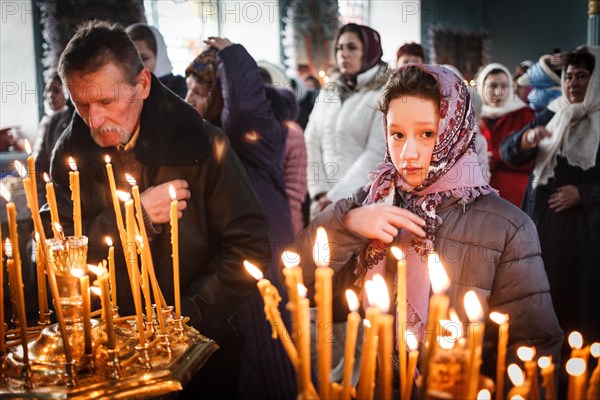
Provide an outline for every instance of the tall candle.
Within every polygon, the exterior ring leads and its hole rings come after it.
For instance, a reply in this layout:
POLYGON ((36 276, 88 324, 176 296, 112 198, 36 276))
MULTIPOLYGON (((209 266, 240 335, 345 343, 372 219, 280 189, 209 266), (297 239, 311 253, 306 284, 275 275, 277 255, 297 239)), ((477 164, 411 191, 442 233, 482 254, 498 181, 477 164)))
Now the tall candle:
POLYGON ((32 206, 39 210, 39 204, 37 194, 37 179, 35 165, 35 161, 29 141, 25 139, 25 149, 28 155, 27 159, 28 169, 28 175, 31 180, 31 191, 33 199, 32 206))
POLYGON ((39 323, 43 325, 45 324, 49 324, 50 322, 46 288, 46 278, 45 269, 46 262, 45 255, 41 241, 40 236, 37 231, 35 235, 36 263, 36 267, 38 287, 39 323))
MULTIPOLYGON (((146 313, 151 319, 152 315, 152 301, 150 293, 150 289, 151 285, 150 281, 148 263, 147 259, 147 255, 145 251, 145 246, 141 237, 142 236, 137 236, 140 249, 142 270, 142 291, 144 295, 145 301, 146 313)), ((160 301, 155 296, 156 302, 160 301)), ((146 328, 150 329, 150 325, 146 328)))
POLYGON ((92 288, 93 292, 101 297, 101 302, 105 324, 105 329, 107 336, 107 346, 109 350, 114 350, 116 347, 116 342, 113 321, 112 304, 110 300, 108 282, 107 278, 108 274, 106 270, 99 265, 98 267, 90 266, 89 267, 91 271, 97 274, 99 288, 92 288))
POLYGON ((567 398, 570 400, 580 400, 584 399, 585 393, 585 385, 586 365, 585 361, 581 358, 572 358, 567 361, 566 368, 567 372, 569 375, 568 391, 567 398))
POLYGON ((524 362, 524 366, 526 371, 530 386, 529 400, 539 400, 540 397, 538 380, 537 373, 537 364, 534 359, 535 353, 535 348, 526 346, 522 346, 517 349, 517 354, 520 359, 524 362))
POLYGON ((470 321, 469 328, 469 345, 470 351, 469 374, 469 382, 467 398, 476 398, 478 390, 483 338, 484 335, 483 310, 475 292, 472 289, 465 294, 464 303, 467 315, 470 321))
POLYGON ((408 355, 408 364, 407 373, 405 377, 400 377, 400 379, 406 381, 406 385, 403 394, 399 397, 402 399, 410 399, 412 390, 413 383, 415 378, 416 368, 419 353, 418 348, 418 341, 413 333, 409 330, 406 331, 405 340, 410 351, 408 355))
POLYGON ((350 311, 347 317, 344 357, 344 361, 342 393, 341 392, 342 399, 349 400, 351 399, 352 378, 352 374, 355 361, 355 355, 359 324, 361 319, 358 312, 359 303, 356 294, 351 290, 349 289, 345 291, 350 311))
POLYGON ((117 292, 116 277, 116 273, 114 257, 114 248, 112 239, 108 236, 106 236, 105 239, 106 244, 109 246, 108 255, 108 265, 109 275, 110 291, 112 303, 114 307, 117 307, 117 292))
POLYGON ((179 266, 179 253, 178 230, 178 203, 174 187, 169 184, 169 192, 172 200, 170 206, 170 214, 171 236, 173 267, 175 313, 177 318, 181 317, 180 285, 179 266))
POLYGON ((5 354, 5 343, 4 334, 5 336, 4 327, 4 283, 3 278, 4 274, 3 269, 4 268, 2 240, 2 236, 1 223, 0 226, 0 358, 5 354))
MULTIPOLYGON (((160 332, 163 336, 167 334, 166 325, 163 312, 163 308, 162 304, 160 300, 160 291, 156 277, 153 265, 146 260, 146 264, 148 267, 148 271, 150 278, 149 280, 152 288, 152 292, 154 296, 156 307, 156 311, 159 323, 160 332)), ((148 253, 142 252, 142 257, 146 257, 148 253)))
POLYGON ((507 369, 508 375, 514 387, 509 391, 507 399, 513 399, 517 396, 521 396, 523 398, 527 398, 529 394, 529 385, 527 380, 526 382, 523 372, 519 366, 513 363, 509 365, 507 369))
MULTIPOLYGON (((365 334, 365 338, 363 344, 363 351, 361 357, 361 375, 359 380, 358 393, 358 398, 369 398, 373 392, 374 378, 372 372, 376 360, 378 333, 379 308, 371 306, 366 309, 365 334)), ((369 300, 369 304, 375 304, 376 290, 371 280, 365 282, 365 290, 369 300)))
POLYGON ((69 172, 69 178, 71 193, 71 198, 73 202, 73 212, 74 234, 76 236, 81 236, 82 234, 81 206, 80 191, 79 171, 77 170, 77 166, 75 162, 72 157, 69 157, 69 164, 72 171, 69 172))
POLYGON ((380 353, 379 351, 380 365, 379 372, 380 392, 383 399, 390 399, 392 396, 392 376, 393 366, 392 366, 394 334, 393 330, 394 316, 389 314, 390 303, 389 292, 384 278, 379 274, 375 274, 373 281, 377 289, 377 305, 381 313, 379 317, 379 335, 380 353))
POLYGON ((285 278, 285 282, 287 289, 289 300, 287 308, 290 312, 292 319, 292 326, 296 328, 299 322, 298 309, 298 299, 297 284, 303 284, 302 269, 299 267, 300 257, 297 253, 290 251, 284 251, 282 254, 282 260, 285 268, 282 271, 285 278))
MULTIPOLYGON (((596 399, 600 398, 600 361, 597 361, 596 369, 594 369, 590 379, 587 394, 587 399, 596 399)), ((593 357, 599 360, 600 354, 600 343, 596 342, 590 346, 590 352, 593 357)))
POLYGON ((400 393, 404 393, 406 390, 406 383, 404 377, 407 376, 407 358, 406 343, 404 339, 404 330, 407 320, 407 263, 403 252, 398 247, 392 246, 391 251, 397 260, 396 288, 397 296, 396 302, 397 304, 396 315, 397 349, 398 347, 400 382, 400 393))
POLYGON ((86 275, 84 270, 79 268, 75 268, 70 271, 75 277, 79 278, 80 287, 82 296, 83 320, 84 344, 84 355, 91 355, 92 353, 91 319, 91 303, 90 298, 89 277, 86 275))
POLYGON ((496 391, 495 396, 496 400, 502 400, 504 397, 504 379, 506 368, 506 354, 509 332, 508 314, 504 314, 497 312, 490 313, 491 320, 498 324, 498 351, 497 356, 496 379, 496 391))
MULTIPOLYGON (((23 179, 23 184, 25 191, 28 206, 30 210, 35 232, 39 235, 40 241, 42 248, 45 248, 45 242, 46 238, 39 211, 37 196, 33 190, 35 186, 35 182, 32 182, 31 178, 27 176, 27 172, 24 166, 19 161, 15 161, 14 165, 18 173, 23 179)), ((46 278, 44 268, 44 259, 42 256, 36 263, 37 274, 38 298, 40 321, 43 324, 47 323, 48 310, 46 286, 46 278)), ((18 266, 20 269, 20 256, 19 258, 18 266)))
POLYGON ((437 337, 437 328, 440 319, 445 319, 449 305, 449 298, 444 294, 450 284, 448 277, 441 263, 437 254, 433 253, 428 256, 428 268, 433 295, 430 297, 426 327, 426 338, 424 350, 424 355, 423 376, 422 380, 424 389, 424 393, 427 393, 429 363, 435 348, 435 341, 437 337))
MULTIPOLYGON (((541 374, 543 378, 543 385, 545 389, 545 400, 556 400, 556 394, 554 377, 555 369, 551 357, 540 357, 538 360, 538 365, 541 370, 541 374)), ((593 398, 588 396, 591 400, 593 398)))
POLYGON ((126 247, 126 240, 125 229, 119 201, 116 188, 114 175, 112 167, 110 163, 110 158, 107 154, 105 157, 107 176, 108 176, 109 184, 117 226, 122 244, 125 254, 127 254, 126 247))
POLYGON ((315 302, 317 306, 317 320, 318 356, 319 366, 318 370, 319 376, 319 394, 321 398, 325 399, 329 398, 330 380, 329 378, 331 369, 332 359, 332 350, 330 337, 328 335, 328 331, 333 329, 332 320, 332 284, 333 270, 328 267, 329 259, 329 244, 326 232, 324 228, 318 226, 317 230, 315 244, 313 250, 313 256, 317 267, 315 273, 315 302))
POLYGON ((53 232, 55 237, 59 237, 59 234, 56 228, 57 224, 60 225, 60 221, 58 211, 56 198, 54 184, 50 179, 47 173, 44 173, 44 179, 46 183, 45 188, 46 186, 46 197, 50 211, 53 232))
POLYGON ((311 375, 310 352, 310 331, 309 300, 305 298, 307 291, 303 284, 298 284, 299 302, 298 300, 300 322, 299 320, 300 333, 299 336, 300 343, 299 358, 300 380, 301 384, 300 391, 300 396, 307 398, 312 398, 317 396, 310 394, 315 391, 312 387, 311 375))
MULTIPOLYGON (((19 321, 22 348, 23 350, 23 364, 28 366, 29 362, 27 332, 27 323, 23 290, 22 274, 20 269, 16 264, 13 259, 9 258, 7 261, 7 270, 10 270, 15 278, 16 287, 13 292, 16 294, 16 299, 17 317, 19 321)), ((11 257, 8 253, 7 257, 11 257)))

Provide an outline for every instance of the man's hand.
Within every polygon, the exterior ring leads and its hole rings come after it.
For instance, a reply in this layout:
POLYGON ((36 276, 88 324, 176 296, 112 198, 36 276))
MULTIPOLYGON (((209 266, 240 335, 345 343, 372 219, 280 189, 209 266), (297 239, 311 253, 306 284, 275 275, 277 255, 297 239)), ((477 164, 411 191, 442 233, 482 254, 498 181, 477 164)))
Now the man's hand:
POLYGON ((351 210, 344 215, 343 222, 350 230, 364 237, 371 239, 376 239, 387 244, 391 243, 398 233, 398 228, 406 229, 418 236, 425 237, 425 231, 421 228, 425 226, 425 221, 410 211, 395 206, 383 204, 373 204, 367 206, 359 207, 351 210))
POLYGON ((188 185, 187 181, 181 179, 177 179, 160 184, 157 186, 152 186, 146 189, 140 196, 140 200, 143 208, 153 224, 161 224, 170 222, 170 204, 172 200, 168 190, 171 184, 175 190, 176 199, 178 200, 178 218, 182 218, 182 212, 187 206, 186 200, 191 197, 191 193, 188 189, 188 185))
POLYGON ((206 44, 218 50, 219 51, 223 49, 232 45, 233 43, 226 38, 214 37, 210 36, 205 42, 206 44))
POLYGON ((553 211, 558 212, 571 208, 579 204, 581 200, 579 191, 577 187, 573 185, 566 185, 557 188, 556 192, 551 195, 548 202, 549 206, 553 211))
POLYGON ((538 146, 539 142, 545 138, 552 136, 552 133, 547 130, 544 126, 537 126, 528 130, 521 136, 521 149, 523 151, 532 149, 538 146))

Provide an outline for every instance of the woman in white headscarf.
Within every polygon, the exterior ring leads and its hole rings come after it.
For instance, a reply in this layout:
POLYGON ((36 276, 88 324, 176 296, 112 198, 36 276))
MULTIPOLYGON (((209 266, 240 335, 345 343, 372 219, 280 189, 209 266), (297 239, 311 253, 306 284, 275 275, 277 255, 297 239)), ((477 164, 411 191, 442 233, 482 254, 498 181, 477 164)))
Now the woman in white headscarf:
POLYGON ((600 154, 600 69, 598 63, 600 52, 598 47, 582 47, 567 56, 562 76, 563 95, 550 103, 547 111, 539 116, 530 124, 507 138, 501 146, 501 155, 508 162, 519 165, 535 160, 535 167, 530 177, 524 201, 524 210, 531 216, 537 227, 542 248, 542 254, 552 289, 553 302, 561 324, 566 331, 576 329, 583 332, 587 340, 600 339, 600 292, 592 287, 600 281, 600 245, 600 154))
POLYGON ((479 122, 479 129, 488 142, 488 152, 490 156, 490 185, 499 190, 500 196, 508 200, 517 206, 520 206, 527 183, 529 173, 532 167, 532 163, 518 168, 501 160, 499 153, 499 145, 507 135, 524 126, 535 118, 533 111, 514 94, 513 85, 510 71, 503 64, 493 63, 483 68, 477 78, 477 91, 484 101, 479 122))
POLYGON ((128 34, 134 43, 139 52, 145 67, 149 69, 164 85, 180 97, 185 98, 187 92, 187 88, 185 80, 182 76, 172 74, 172 65, 168 57, 166 44, 162 35, 155 27, 141 23, 137 23, 125 28, 128 34))

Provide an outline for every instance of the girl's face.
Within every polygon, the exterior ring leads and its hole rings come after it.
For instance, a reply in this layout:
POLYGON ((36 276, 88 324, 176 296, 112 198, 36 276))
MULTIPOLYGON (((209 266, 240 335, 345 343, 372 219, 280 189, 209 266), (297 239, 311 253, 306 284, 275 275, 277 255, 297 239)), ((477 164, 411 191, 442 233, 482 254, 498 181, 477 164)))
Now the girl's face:
POLYGON ((151 50, 146 41, 142 40, 138 40, 133 42, 134 43, 139 53, 145 67, 149 70, 154 73, 156 66, 157 59, 156 58, 156 54, 151 50))
POLYGON ((209 105, 210 99, 210 91, 211 85, 206 83, 201 82, 192 75, 190 75, 186 78, 186 82, 188 91, 185 100, 187 102, 195 108, 202 117, 202 118, 207 119, 207 110, 209 105))
POLYGON ((343 75, 355 76, 359 73, 362 67, 363 53, 363 46, 361 41, 357 34, 353 32, 348 31, 340 35, 336 47, 336 60, 338 67, 343 75))
POLYGON ((493 107, 501 107, 505 103, 508 98, 510 89, 508 76, 504 73, 500 73, 488 74, 484 81, 484 101, 486 105, 493 107))
POLYGON ((387 124, 386 137, 391 158, 394 165, 405 181, 413 187, 419 187, 427 177, 434 147, 436 143, 439 118, 439 112, 437 104, 432 100, 423 98, 419 96, 403 96, 391 100, 386 118, 387 124))

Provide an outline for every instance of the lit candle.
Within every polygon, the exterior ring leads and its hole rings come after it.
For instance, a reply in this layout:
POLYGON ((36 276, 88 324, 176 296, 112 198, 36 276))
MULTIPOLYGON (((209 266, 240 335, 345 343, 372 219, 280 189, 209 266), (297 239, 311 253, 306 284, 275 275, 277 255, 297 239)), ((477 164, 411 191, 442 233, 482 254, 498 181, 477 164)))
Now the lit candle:
POLYGON ((446 319, 449 303, 449 298, 444 294, 450 284, 448 277, 441 263, 437 254, 433 253, 428 256, 428 268, 433 295, 430 297, 428 311, 428 315, 426 325, 426 337, 424 351, 424 363, 423 380, 424 393, 427 393, 429 363, 435 348, 435 343, 437 336, 437 330, 439 319, 446 319))
MULTIPOLYGON (((538 364, 541 370, 541 374, 544 380, 543 385, 545 389, 545 396, 546 400, 556 400, 556 392, 555 387, 554 374, 555 368, 553 363, 551 357, 540 357, 538 360, 538 364)), ((594 397, 588 397, 591 399, 594 397)))
POLYGON ((82 236, 81 206, 79 172, 76 164, 72 157, 69 157, 69 164, 72 171, 69 172, 69 178, 71 193, 71 198, 73 202, 73 212, 74 234, 76 236, 82 236))
POLYGON ((3 258, 2 236, 1 223, 0 226, 0 357, 4 356, 5 352, 4 327, 4 283, 3 278, 4 274, 3 269, 4 265, 3 258))
POLYGON ((285 282, 289 297, 287 308, 290 312, 292 319, 292 326, 296 327, 299 323, 298 308, 298 297, 297 286, 299 283, 303 283, 302 270, 299 266, 300 257, 297 253, 290 251, 284 251, 282 254, 282 260, 285 268, 282 271, 285 278, 285 282))
POLYGON ((571 400, 579 400, 584 399, 585 391, 585 386, 586 364, 585 360, 581 358, 572 358, 567 361, 566 368, 569 378, 568 391, 567 398, 571 400))
MULTIPOLYGON (((45 247, 45 242, 46 238, 39 211, 37 196, 33 191, 35 184, 27 174, 25 167, 19 161, 15 161, 14 165, 17 171, 22 178, 28 205, 34 225, 34 230, 39 236, 43 250, 45 247)), ((48 322, 48 310, 46 286, 46 277, 44 267, 44 257, 36 261, 37 276, 38 296, 40 323, 44 324, 48 322)), ((20 257, 14 261, 19 269, 21 268, 20 257)))
POLYGON ((407 320, 407 262, 403 253, 398 247, 392 246, 391 251, 397 260, 397 276, 396 280, 397 304, 396 316, 397 320, 396 324, 397 328, 396 329, 398 342, 397 344, 399 360, 400 386, 400 393, 406 393, 406 383, 404 377, 407 376, 407 358, 406 343, 404 339, 404 330, 407 320))
POLYGON ((116 188, 114 175, 112 167, 110 163, 110 158, 107 154, 105 157, 107 175, 108 177, 111 194, 116 220, 117 226, 122 244, 124 249, 125 254, 127 254, 126 249, 126 244, 125 229, 122 215, 119 200, 117 196, 117 192, 116 188))
POLYGON ((175 308, 176 318, 181 318, 180 289, 179 262, 178 230, 178 203, 174 187, 169 184, 169 193, 172 200, 170 207, 171 242, 172 246, 173 272, 174 286, 175 308))
POLYGON ((91 321, 91 304, 90 300, 89 277, 86 275, 84 270, 80 268, 74 268, 70 271, 72 275, 79 278, 82 296, 83 320, 84 344, 84 355, 91 355, 92 353, 91 321))
POLYGON ((281 317, 278 307, 281 298, 277 289, 266 279, 265 279, 261 270, 251 263, 245 260, 243 263, 246 270, 252 277, 258 281, 257 286, 265 304, 264 310, 266 319, 270 324, 273 330, 272 335, 273 339, 279 339, 298 374, 298 352, 289 339, 289 334, 281 317))
POLYGON ((374 274, 373 281, 377 288, 377 304, 381 313, 379 316, 379 334, 380 338, 379 342, 381 351, 379 352, 380 362, 379 377, 381 397, 384 399, 392 399, 392 372, 393 368, 392 364, 393 352, 393 332, 394 316, 388 313, 390 306, 390 300, 387 285, 383 277, 378 274, 374 274))
POLYGON ((366 318, 364 323, 365 327, 365 338, 363 344, 363 351, 361 357, 361 373, 359 381, 358 394, 358 398, 362 399, 366 399, 372 396, 374 385, 374 369, 377 351, 379 310, 376 306, 376 291, 377 289, 371 280, 367 280, 364 285, 364 289, 366 292, 370 306, 366 309, 366 318))
POLYGON ((498 325, 498 345, 496 379, 496 392, 495 394, 496 400, 502 400, 504 397, 504 379, 506 367, 506 354, 509 332, 508 314, 504 314, 497 312, 492 312, 490 315, 490 319, 498 325))
POLYGON ((329 398, 330 379, 329 379, 332 361, 332 353, 331 342, 328 338, 327 334, 328 330, 333 329, 332 320, 332 282, 333 270, 328 267, 329 259, 329 244, 326 232, 324 228, 318 226, 317 230, 315 244, 313 248, 313 254, 314 260, 317 266, 315 273, 315 302, 317 306, 317 322, 318 354, 319 366, 318 370, 319 376, 319 395, 323 400, 329 398))
POLYGON ((477 400, 491 400, 491 395, 490 391, 486 389, 483 389, 479 391, 477 395, 477 400))
MULTIPOLYGON (((597 362, 597 365, 592 374, 589 383, 587 394, 588 399, 600 399, 600 362, 597 362)), ((600 343, 596 342, 591 345, 590 350, 591 355, 595 358, 599 360, 600 354, 600 343)))
POLYGON ((513 399, 517 396, 521 396, 521 398, 527 398, 529 393, 529 388, 524 376, 523 372, 519 366, 513 363, 509 365, 507 369, 508 375, 514 387, 509 391, 508 395, 508 399, 513 399))
POLYGON ((37 194, 37 179, 35 165, 35 161, 29 141, 26 138, 24 145, 26 151, 28 155, 27 159, 28 169, 28 175, 31 180, 30 186, 31 185, 32 200, 33 200, 32 206, 39 210, 39 206, 37 194))
POLYGON ((402 399, 410 399, 412 390, 413 383, 415 378, 416 368, 419 353, 418 348, 418 341, 413 333, 409 330, 407 330, 405 336, 405 340, 407 344, 410 351, 408 355, 408 362, 407 375, 404 377, 399 377, 407 382, 404 390, 404 394, 399 397, 402 399))
POLYGON ((114 257, 114 248, 112 239, 108 235, 105 238, 105 243, 109 246, 108 255, 109 280, 110 286, 111 299, 114 307, 117 307, 117 292, 116 277, 116 273, 114 257))
POLYGON ((539 389, 537 373, 537 364, 533 359, 535 355, 535 348, 526 346, 522 346, 517 349, 517 354, 520 360, 523 361, 529 382, 530 387, 529 400, 539 400, 540 396, 539 389))
POLYGON ((91 288, 92 293, 93 292, 101 297, 101 302, 105 323, 105 329, 107 336, 107 346, 109 350, 114 350, 116 347, 116 342, 114 329, 113 325, 112 304, 110 300, 107 275, 108 276, 107 270, 100 265, 96 267, 91 265, 89 267, 90 271, 94 272, 98 277, 97 281, 99 286, 91 288))
POLYGON ((50 179, 47 173, 44 172, 43 176, 46 183, 46 197, 50 211, 52 226, 54 237, 58 237, 58 233, 56 230, 56 224, 60 225, 60 221, 57 206, 55 191, 53 182, 50 179))
MULTIPOLYGON (((7 270, 12 272, 10 274, 14 277, 15 287, 13 291, 16 297, 15 301, 16 305, 17 316, 19 323, 23 353, 23 364, 28 366, 29 362, 27 331, 27 323, 25 307, 25 303, 23 289, 22 272, 19 264, 16 263, 12 258, 13 248, 15 255, 19 253, 18 248, 14 244, 11 237, 11 246, 7 247, 6 251, 7 259, 7 270)), ((9 225, 10 227, 11 217, 9 213, 9 225)))
POLYGON ((49 312, 47 299, 45 265, 46 263, 45 256, 39 233, 35 232, 34 236, 35 240, 36 262, 37 266, 36 270, 37 274, 38 287, 39 321, 41 325, 49 324, 50 322, 49 312))
POLYGON ((464 304, 469 321, 469 345, 470 351, 469 355, 470 359, 469 366, 469 382, 467 398, 475 398, 477 394, 478 390, 483 338, 484 334, 484 324, 482 320, 484 313, 476 294, 473 290, 469 290, 465 295, 464 300, 464 304))
POLYGON ((342 394, 341 392, 342 399, 349 400, 351 399, 352 378, 352 374, 355 361, 355 355, 359 324, 361 319, 358 312, 359 304, 357 296, 352 290, 349 289, 345 291, 350 312, 347 317, 344 359, 343 379, 342 394))
MULTIPOLYGON (((152 317, 152 300, 150 294, 150 289, 151 285, 150 281, 148 264, 147 260, 147 256, 145 252, 145 246, 142 237, 138 235, 136 238, 138 242, 139 247, 141 256, 142 282, 142 291, 144 295, 146 311, 146 316, 152 317)), ((150 325, 149 323, 147 329, 150 330, 150 325)))
POLYGON ((309 301, 306 297, 307 289, 303 284, 298 284, 298 289, 299 301, 298 301, 300 321, 299 322, 300 331, 299 362, 300 383, 301 382, 299 397, 302 398, 317 398, 316 392, 312 384, 311 377, 310 331, 309 301))

